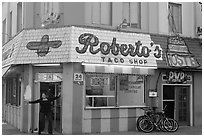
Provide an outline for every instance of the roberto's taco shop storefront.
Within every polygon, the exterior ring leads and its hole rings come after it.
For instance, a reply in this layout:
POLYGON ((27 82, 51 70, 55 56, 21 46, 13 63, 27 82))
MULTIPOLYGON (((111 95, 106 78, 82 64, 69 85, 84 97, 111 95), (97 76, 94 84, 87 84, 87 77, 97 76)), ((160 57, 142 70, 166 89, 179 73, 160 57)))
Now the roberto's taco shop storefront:
MULTIPOLYGON (((161 87, 162 79, 159 72, 166 72, 162 69, 158 69, 162 63, 167 69, 163 47, 152 40, 150 35, 146 34, 126 33, 122 32, 91 29, 75 27, 33 30, 24 30, 17 36, 4 46, 3 51, 3 69, 8 68, 3 78, 4 87, 4 96, 8 97, 3 101, 4 107, 3 115, 5 120, 24 131, 34 130, 38 128, 38 121, 39 105, 26 105, 24 102, 25 98, 33 100, 39 98, 42 90, 46 90, 50 89, 50 95, 57 95, 60 91, 62 95, 61 99, 56 101, 53 106, 54 120, 53 125, 55 131, 65 134, 106 132, 114 132, 121 131, 136 130, 136 121, 137 117, 143 114, 141 107, 162 107, 164 100, 161 95, 162 94, 161 87), (12 86, 8 88, 7 81, 10 79, 18 79, 18 89, 12 86), (18 99, 9 89, 14 89, 19 96, 19 105, 7 102, 7 98, 13 101, 18 99), (15 68, 19 71, 10 71, 15 68), (153 92, 157 88, 158 93, 153 92), (159 97, 154 98, 155 94, 159 97)), ((192 106, 188 109, 191 113, 189 117, 191 121, 189 125, 193 125, 193 111, 192 106)), ((193 93, 193 81, 187 81, 190 86, 193 93)), ((193 101, 190 95, 189 103, 193 101)), ((186 72, 193 76, 193 72, 186 72)))

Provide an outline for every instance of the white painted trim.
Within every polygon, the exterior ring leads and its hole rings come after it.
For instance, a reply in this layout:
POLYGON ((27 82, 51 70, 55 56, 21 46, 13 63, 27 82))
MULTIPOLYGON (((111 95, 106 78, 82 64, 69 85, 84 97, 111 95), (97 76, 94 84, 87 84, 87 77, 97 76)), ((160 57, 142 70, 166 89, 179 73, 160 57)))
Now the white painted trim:
POLYGON ((190 105, 189 103, 190 109, 190 126, 193 126, 193 97, 192 84, 161 84, 161 90, 162 88, 161 92, 162 104, 162 109, 163 107, 163 101, 166 101, 164 100, 163 99, 163 86, 166 85, 182 86, 189 86, 190 88, 190 105))

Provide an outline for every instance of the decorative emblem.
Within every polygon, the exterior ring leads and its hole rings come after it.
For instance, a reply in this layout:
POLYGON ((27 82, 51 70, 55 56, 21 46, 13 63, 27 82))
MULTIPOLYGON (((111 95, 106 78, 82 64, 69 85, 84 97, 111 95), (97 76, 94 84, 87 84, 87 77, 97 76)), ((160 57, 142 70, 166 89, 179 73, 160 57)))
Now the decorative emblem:
POLYGON ((26 45, 27 49, 32 50, 37 50, 36 53, 38 54, 38 58, 39 56, 42 57, 49 53, 50 52, 49 49, 50 47, 55 48, 57 48, 61 46, 62 42, 59 40, 53 41, 49 41, 49 37, 48 35, 44 35, 41 39, 41 41, 39 42, 30 42, 26 45))

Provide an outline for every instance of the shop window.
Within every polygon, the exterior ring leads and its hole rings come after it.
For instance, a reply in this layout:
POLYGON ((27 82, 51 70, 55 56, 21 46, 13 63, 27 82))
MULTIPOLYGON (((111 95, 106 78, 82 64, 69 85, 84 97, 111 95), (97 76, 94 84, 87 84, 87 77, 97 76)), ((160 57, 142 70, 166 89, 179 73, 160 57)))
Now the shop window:
POLYGON ((90 107, 116 107, 129 106, 133 106, 144 105, 144 76, 134 75, 124 75, 104 74, 97 74, 87 73, 85 76, 86 90, 85 103, 87 108, 90 107))
POLYGON ((123 7, 122 11, 123 15, 123 21, 125 18, 127 22, 129 27, 132 28, 141 28, 141 2, 123 2, 123 7))
POLYGON ((169 9, 168 13, 169 11, 169 32, 172 33, 182 33, 182 9, 181 4, 174 3, 170 3, 169 1, 168 11, 169 9))
POLYGON ((16 78, 7 78, 6 83, 6 104, 10 104, 12 105, 19 106, 21 101, 21 83, 19 79, 19 77, 14 77, 16 78))
POLYGON ((108 2, 93 2, 92 5, 91 15, 91 19, 93 24, 109 25, 113 24, 112 23, 112 3, 108 2))
POLYGON ((87 74, 86 77, 86 106, 89 107, 100 107, 115 106, 116 101, 115 98, 115 76, 111 75, 99 74, 87 74))
POLYGON ((119 78, 119 88, 120 86, 118 93, 118 105, 121 106, 131 106, 144 105, 144 76, 138 75, 120 75, 119 78))

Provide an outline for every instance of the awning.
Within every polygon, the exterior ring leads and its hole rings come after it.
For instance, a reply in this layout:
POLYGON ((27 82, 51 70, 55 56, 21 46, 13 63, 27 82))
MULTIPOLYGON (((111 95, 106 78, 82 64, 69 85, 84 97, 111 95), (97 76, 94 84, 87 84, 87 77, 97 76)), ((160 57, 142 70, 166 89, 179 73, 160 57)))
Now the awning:
POLYGON ((7 66, 2 68, 2 77, 8 72, 11 67, 11 65, 7 66))
POLYGON ((109 66, 104 65, 100 65, 88 64, 82 63, 83 66, 84 64, 84 71, 87 72, 104 73, 115 73, 126 74, 130 74, 147 75, 154 75, 155 71, 155 69, 153 68, 144 67, 142 68, 130 66, 123 66, 107 65, 109 66))

